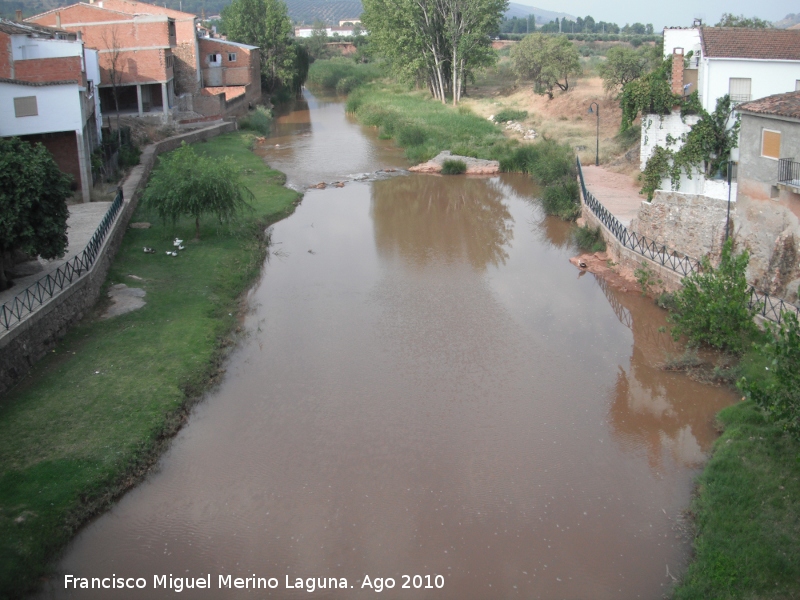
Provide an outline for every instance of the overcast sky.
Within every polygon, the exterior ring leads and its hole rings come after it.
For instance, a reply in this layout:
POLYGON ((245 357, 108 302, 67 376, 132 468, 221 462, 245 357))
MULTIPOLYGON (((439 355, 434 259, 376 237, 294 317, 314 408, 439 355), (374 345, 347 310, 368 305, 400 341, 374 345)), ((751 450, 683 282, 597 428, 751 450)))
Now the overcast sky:
POLYGON ((757 3, 750 0, 649 0, 617 0, 613 2, 599 2, 587 0, 511 0, 514 2, 553 11, 558 11, 582 17, 590 15, 597 21, 615 22, 621 26, 632 22, 651 23, 658 29, 668 26, 690 26, 693 19, 700 16, 706 24, 712 25, 716 23, 723 12, 753 16, 772 21, 780 20, 789 13, 800 12, 800 4, 793 1, 781 0, 761 0, 757 3))

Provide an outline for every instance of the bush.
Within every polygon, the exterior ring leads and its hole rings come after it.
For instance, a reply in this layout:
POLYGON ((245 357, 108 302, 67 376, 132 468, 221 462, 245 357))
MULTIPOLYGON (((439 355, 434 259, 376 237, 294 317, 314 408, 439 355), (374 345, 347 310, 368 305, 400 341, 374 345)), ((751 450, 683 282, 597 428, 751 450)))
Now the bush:
POLYGON ((448 159, 444 161, 442 168, 441 173, 445 175, 456 175, 465 173, 467 169, 467 165, 464 161, 448 159))
POLYGON ((768 363, 760 377, 742 378, 737 385, 752 400, 769 414, 771 419, 780 423, 795 439, 800 439, 800 324, 795 312, 785 312, 780 327, 766 324, 772 339, 757 349, 768 363))
POLYGON ((714 269, 708 258, 704 257, 701 264, 701 271, 693 274, 683 280, 683 289, 675 294, 675 308, 669 319, 673 326, 672 336, 676 339, 685 334, 693 344, 704 344, 736 354, 741 353, 758 331, 753 319, 758 307, 749 307, 749 288, 745 273, 749 258, 747 250, 738 255, 733 254, 732 241, 728 240, 723 247, 720 265, 714 269))
POLYGON ((425 140, 425 135, 424 131, 421 127, 414 125, 401 125, 396 135, 398 144, 403 147, 415 146, 423 144, 425 140))
POLYGON ((270 110, 263 106, 257 106, 254 110, 250 111, 247 115, 239 119, 239 127, 243 129, 255 131, 265 135, 270 134, 272 117, 270 110))
POLYGON ((602 231, 600 227, 593 228, 586 226, 575 228, 572 232, 573 241, 580 250, 591 253, 604 251, 607 248, 602 235, 602 231))
POLYGON ((494 121, 497 123, 505 123, 511 121, 521 121, 528 117, 528 112, 519 110, 508 109, 504 109, 494 116, 494 121))
POLYGON ((141 152, 137 147, 130 145, 122 145, 119 150, 119 166, 122 168, 126 168, 138 165, 140 160, 141 152))
POLYGON ((340 94, 347 94, 361 85, 381 77, 381 71, 380 66, 374 63, 356 63, 353 59, 342 57, 335 57, 328 60, 317 60, 310 66, 308 78, 309 85, 335 91, 340 94))
POLYGON ((543 208, 547 214, 560 217, 565 220, 571 221, 576 219, 579 216, 581 209, 579 197, 579 187, 577 181, 573 179, 565 179, 547 186, 544 190, 541 200, 543 208))

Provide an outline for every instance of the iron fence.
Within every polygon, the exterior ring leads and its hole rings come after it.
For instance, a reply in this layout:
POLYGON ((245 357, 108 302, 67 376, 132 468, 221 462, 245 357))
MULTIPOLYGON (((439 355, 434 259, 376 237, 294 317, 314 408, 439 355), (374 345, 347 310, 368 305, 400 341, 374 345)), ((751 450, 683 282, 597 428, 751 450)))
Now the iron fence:
POLYGON ((689 256, 670 249, 647 238, 630 231, 594 197, 586 187, 579 158, 576 158, 582 193, 584 202, 613 235, 626 247, 685 276, 700 271, 700 261, 689 256))
POLYGON ((47 301, 69 286, 84 274, 89 271, 97 258, 104 241, 123 205, 123 195, 121 187, 117 193, 115 198, 84 250, 69 260, 52 272, 39 279, 0 307, 0 325, 3 329, 8 330, 47 301))
MULTIPOLYGON (((674 271, 684 277, 702 271, 700 261, 689 256, 677 252, 630 231, 594 197, 586 187, 579 158, 576 159, 583 199, 586 205, 613 235, 626 247, 674 271)), ((749 292, 749 306, 757 309, 757 314, 770 321, 781 324, 783 313, 794 311, 800 318, 800 308, 781 299, 770 295, 751 286, 749 292)))
POLYGON ((779 159, 779 167, 778 182, 796 187, 800 187, 800 163, 796 162, 789 158, 785 158, 783 159, 779 159))

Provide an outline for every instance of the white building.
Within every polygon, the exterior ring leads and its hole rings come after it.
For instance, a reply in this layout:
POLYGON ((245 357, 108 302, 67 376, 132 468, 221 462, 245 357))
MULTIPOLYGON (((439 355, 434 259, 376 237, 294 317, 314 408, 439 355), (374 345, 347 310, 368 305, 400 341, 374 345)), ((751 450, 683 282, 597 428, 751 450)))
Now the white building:
POLYGON ((717 99, 728 93, 735 103, 745 102, 800 89, 800 30, 699 27, 682 29, 664 29, 664 59, 677 52, 687 56, 691 52, 683 74, 683 85, 689 84, 688 93, 698 91, 703 108, 710 113, 715 109, 717 99))
POLYGON ((52 153, 60 169, 73 176, 77 189, 81 191, 84 202, 89 202, 92 184, 91 154, 101 141, 101 117, 96 86, 100 79, 97 52, 84 49, 83 43, 75 34, 63 30, 0 19, 0 137, 18 136, 33 143, 40 142, 52 153))
MULTIPOLYGON (((362 29, 358 29, 353 26, 344 26, 334 27, 328 26, 324 29, 328 37, 349 37, 365 33, 362 29)), ((313 34, 315 29, 311 26, 295 27, 295 37, 300 38, 310 38, 313 34)))

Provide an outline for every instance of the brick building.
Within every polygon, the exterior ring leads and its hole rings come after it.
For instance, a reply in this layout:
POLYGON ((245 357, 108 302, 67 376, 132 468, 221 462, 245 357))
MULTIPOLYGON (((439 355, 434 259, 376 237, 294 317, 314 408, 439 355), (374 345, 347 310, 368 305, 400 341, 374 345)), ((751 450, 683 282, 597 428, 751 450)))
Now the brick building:
POLYGON ((198 19, 195 15, 131 0, 90 0, 89 4, 81 3, 55 9, 29 18, 29 22, 80 32, 88 47, 96 48, 100 54, 102 76, 101 95, 104 114, 116 112, 114 90, 121 114, 137 115, 160 114, 164 120, 172 119, 173 109, 192 111, 206 117, 217 117, 230 114, 260 98, 260 72, 251 68, 252 58, 258 59, 258 49, 219 40, 199 40, 196 28, 198 19), (210 54, 222 56, 224 62, 219 71, 204 61, 210 54), (230 44, 201 51, 200 43, 230 44), (204 82, 204 73, 208 73, 213 81, 204 82), (236 61, 226 60, 229 55, 236 56, 236 61))
POLYGON ((97 51, 86 49, 77 35, 66 30, 10 21, 0 18, 0 137, 16 136, 31 142, 41 142, 53 155, 60 169, 72 176, 84 202, 89 202, 92 184, 91 153, 99 145, 101 120, 96 86, 100 79, 97 51))

